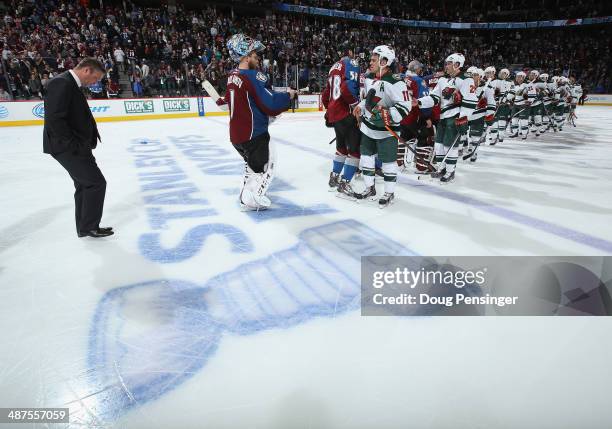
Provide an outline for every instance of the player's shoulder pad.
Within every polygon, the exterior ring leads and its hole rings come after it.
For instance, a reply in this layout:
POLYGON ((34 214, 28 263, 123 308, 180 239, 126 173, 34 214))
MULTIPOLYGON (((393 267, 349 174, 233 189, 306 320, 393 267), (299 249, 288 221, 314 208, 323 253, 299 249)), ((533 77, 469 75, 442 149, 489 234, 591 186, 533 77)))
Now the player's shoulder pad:
POLYGON ((267 78, 265 74, 261 72, 257 72, 256 75, 256 79, 264 83, 268 82, 267 81, 267 78))

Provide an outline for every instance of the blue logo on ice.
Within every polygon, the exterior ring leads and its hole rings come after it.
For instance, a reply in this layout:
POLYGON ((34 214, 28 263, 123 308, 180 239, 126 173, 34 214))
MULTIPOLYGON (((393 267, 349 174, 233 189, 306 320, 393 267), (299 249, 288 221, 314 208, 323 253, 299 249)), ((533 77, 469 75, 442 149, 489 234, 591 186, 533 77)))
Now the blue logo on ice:
POLYGON ((4 106, 0 105, 0 119, 3 119, 8 117, 9 116, 9 112, 7 108, 4 106))
POLYGON ((90 332, 88 362, 95 391, 97 418, 113 420, 135 407, 153 400, 170 391, 193 376, 211 360, 225 337, 251 335, 268 330, 288 328, 322 317, 330 318, 360 308, 360 255, 414 255, 411 251, 387 237, 354 220, 345 220, 303 230, 296 245, 261 259, 245 263, 232 270, 222 273, 202 284, 172 279, 155 279, 110 290, 102 298, 97 307, 90 332))
POLYGON ((36 105, 35 105, 33 109, 32 110, 33 115, 37 117, 45 119, 44 118, 44 103, 40 103, 36 105))

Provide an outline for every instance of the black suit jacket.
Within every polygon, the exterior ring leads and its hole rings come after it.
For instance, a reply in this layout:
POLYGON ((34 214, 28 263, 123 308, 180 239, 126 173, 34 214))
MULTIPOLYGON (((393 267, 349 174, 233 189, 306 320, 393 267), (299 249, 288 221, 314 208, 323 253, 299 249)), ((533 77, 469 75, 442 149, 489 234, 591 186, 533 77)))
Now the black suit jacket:
POLYGON ((90 150, 96 147, 98 138, 100 138, 95 120, 88 105, 87 101, 70 72, 66 71, 49 81, 47 88, 47 93, 44 100, 44 115, 43 148, 44 153, 57 154, 70 150, 90 150))

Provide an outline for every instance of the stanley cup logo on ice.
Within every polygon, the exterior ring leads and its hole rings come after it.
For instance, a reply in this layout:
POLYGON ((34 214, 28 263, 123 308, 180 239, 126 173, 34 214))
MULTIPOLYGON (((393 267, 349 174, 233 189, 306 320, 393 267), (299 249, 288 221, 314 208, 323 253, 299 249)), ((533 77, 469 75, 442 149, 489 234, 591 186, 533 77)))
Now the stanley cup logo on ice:
POLYGON ((101 299, 94 317, 89 348, 89 366, 96 369, 94 383, 102 392, 96 400, 100 414, 113 410, 128 411, 131 407, 145 403, 174 388, 200 370, 212 359, 225 335, 247 335, 275 328, 289 328, 317 317, 331 317, 360 307, 360 255, 403 255, 412 253, 399 244, 359 222, 345 220, 302 231, 297 246, 273 254, 266 258, 244 264, 201 285, 183 281, 161 279, 118 288, 110 291, 101 299), (116 367, 121 367, 122 379, 117 380, 116 367), (132 397, 125 396, 126 388, 132 397))

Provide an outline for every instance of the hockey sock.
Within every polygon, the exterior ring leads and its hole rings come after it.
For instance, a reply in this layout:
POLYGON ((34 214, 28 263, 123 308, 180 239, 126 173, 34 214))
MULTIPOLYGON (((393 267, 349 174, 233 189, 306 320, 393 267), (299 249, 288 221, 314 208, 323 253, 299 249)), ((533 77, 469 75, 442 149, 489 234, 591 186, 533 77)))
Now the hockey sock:
POLYGON ((490 143, 491 142, 495 141, 498 136, 498 131, 499 121, 495 121, 497 122, 493 123, 489 132, 487 139, 490 143))
POLYGON ((375 157, 375 167, 376 169, 381 168, 383 163, 382 162, 378 157, 375 157))
POLYGON ((343 174, 343 179, 349 182, 351 181, 360 163, 360 159, 352 156, 348 155, 347 159, 345 160, 343 174))
POLYGON ((498 127, 499 139, 502 140, 505 138, 507 123, 507 121, 505 120, 500 120, 498 123, 498 127))
POLYGON ((384 191, 386 192, 393 193, 395 188, 397 177, 398 166, 396 162, 392 162, 390 163, 383 163, 382 168, 384 175, 384 191))
POLYGON ((520 129, 519 134, 524 137, 528 135, 529 131, 529 121, 526 119, 520 119, 519 122, 520 129))
POLYGON ((447 173, 450 173, 454 171, 456 167, 458 156, 459 149, 456 145, 452 148, 451 148, 448 154, 446 161, 446 166, 447 173))
POLYGON ((519 129, 519 119, 517 118, 512 118, 511 123, 511 133, 513 134, 517 134, 519 129))
POLYGON ((542 127, 542 116, 540 115, 535 115, 534 118, 534 122, 536 129, 536 131, 539 131, 542 127))
POLYGON ((336 175, 337 174, 341 173, 346 159, 346 154, 342 154, 341 152, 337 151, 336 152, 333 161, 333 171, 336 175))
POLYGON ((366 188, 374 185, 375 171, 375 167, 376 161, 374 155, 361 155, 359 166, 362 172, 363 177, 366 188))
MULTIPOLYGON (((436 163, 441 163, 446 153, 444 145, 441 143, 436 142, 434 146, 435 155, 435 159, 436 163)), ((439 166, 440 169, 444 168, 444 164, 439 166)))

